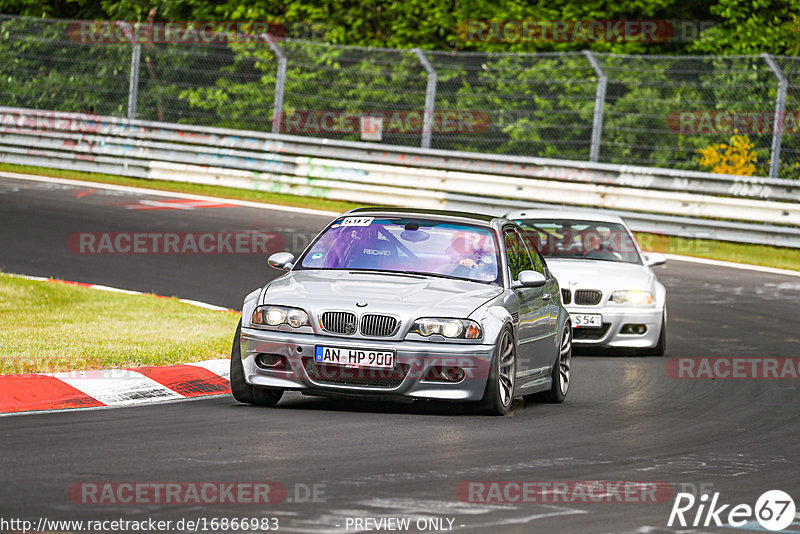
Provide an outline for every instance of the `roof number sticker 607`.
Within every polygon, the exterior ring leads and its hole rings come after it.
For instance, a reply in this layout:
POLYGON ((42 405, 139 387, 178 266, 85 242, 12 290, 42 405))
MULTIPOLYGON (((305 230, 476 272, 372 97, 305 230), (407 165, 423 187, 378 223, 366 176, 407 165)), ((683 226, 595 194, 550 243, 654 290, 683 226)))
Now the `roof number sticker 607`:
POLYGON ((375 217, 347 217, 342 220, 341 226, 369 226, 373 221, 375 217))

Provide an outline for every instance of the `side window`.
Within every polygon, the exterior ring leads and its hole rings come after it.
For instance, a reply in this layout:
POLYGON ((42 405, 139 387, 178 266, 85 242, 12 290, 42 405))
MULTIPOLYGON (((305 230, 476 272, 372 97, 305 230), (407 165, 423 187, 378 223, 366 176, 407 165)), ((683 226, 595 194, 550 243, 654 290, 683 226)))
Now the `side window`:
POLYGON ((544 276, 547 277, 545 265, 544 261, 540 254, 535 249, 531 249, 530 253, 533 263, 534 270, 535 270, 544 276))
POLYGON ((511 279, 516 281, 520 272, 524 270, 533 270, 534 268, 531 258, 519 234, 512 230, 504 232, 504 239, 511 279))
POLYGON ((539 252, 537 244, 539 241, 538 233, 534 230, 525 229, 522 234, 524 242, 532 260, 534 270, 546 277, 545 263, 539 252))

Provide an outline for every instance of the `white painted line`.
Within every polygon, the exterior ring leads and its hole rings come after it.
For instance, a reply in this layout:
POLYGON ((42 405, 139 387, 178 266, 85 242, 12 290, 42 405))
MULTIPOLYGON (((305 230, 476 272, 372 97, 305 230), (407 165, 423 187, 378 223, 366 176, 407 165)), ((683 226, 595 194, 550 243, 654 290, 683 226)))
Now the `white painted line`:
MULTIPOLYGON (((58 283, 64 283, 67 285, 76 285, 90 289, 133 295, 138 295, 156 297, 161 297, 163 296, 142 292, 101 285, 80 283, 53 278, 40 277, 11 273, 2 273, 5 275, 34 281, 38 281, 58 283)), ((216 305, 190 299, 177 299, 179 302, 197 307, 214 311, 235 312, 234 310, 216 305)), ((166 299, 172 297, 162 297, 166 299)))
POLYGON ((278 205, 220 197, 213 197, 184 193, 150 189, 143 187, 126 186, 96 182, 85 181, 15 173, 0 171, 0 177, 15 179, 72 185, 84 187, 88 185, 97 188, 133 193, 176 198, 181 198, 213 202, 223 202, 240 206, 271 210, 329 217, 334 217, 341 214, 337 212, 278 205))
POLYGON ((139 292, 135 291, 101 285, 93 284, 89 286, 91 289, 95 289, 103 291, 133 295, 143 295, 144 293, 139 292))
POLYGON ((190 365, 204 368, 213 373, 227 380, 230 380, 230 359, 217 359, 215 360, 206 360, 206 361, 190 363, 184 365, 190 365))
POLYGON ((107 405, 122 405, 137 404, 167 399, 180 399, 184 396, 135 371, 121 370, 85 371, 46 374, 59 379, 87 395, 107 405))
POLYGON ((215 311, 231 311, 227 308, 203 302, 190 299, 179 299, 178 298, 179 302, 210 310, 215 311))
POLYGON ((799 277, 800 271, 798 271, 761 266, 716 260, 687 256, 668 254, 664 256, 671 260, 687 262, 745 270, 799 277))
POLYGON ((46 277, 41 277, 25 275, 9 273, 4 273, 5 275, 12 276, 19 278, 35 281, 42 281, 47 282, 51 281, 51 279, 46 277))

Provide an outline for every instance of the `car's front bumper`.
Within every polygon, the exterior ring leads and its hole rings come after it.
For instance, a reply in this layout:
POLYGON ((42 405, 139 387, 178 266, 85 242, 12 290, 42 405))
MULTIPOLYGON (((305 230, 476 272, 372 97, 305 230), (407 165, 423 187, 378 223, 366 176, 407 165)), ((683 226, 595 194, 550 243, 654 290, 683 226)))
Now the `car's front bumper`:
POLYGON ((582 346, 599 346, 613 348, 650 348, 656 345, 660 335, 662 323, 663 309, 616 305, 612 306, 585 306, 569 305, 565 308, 572 314, 602 314, 602 328, 596 328, 582 327, 573 329, 573 343, 582 346), (642 334, 630 334, 621 332, 624 326, 629 324, 646 326, 646 332, 642 334))
POLYGON ((320 392, 325 394, 393 396, 415 399, 432 399, 458 401, 478 401, 483 397, 495 346, 484 344, 447 343, 409 341, 387 341, 367 339, 357 339, 242 328, 241 353, 245 379, 252 386, 304 391, 308 393, 320 392), (308 360, 314 361, 315 348, 319 345, 356 349, 395 350, 395 371, 361 370, 343 366, 332 366, 314 368, 308 360), (456 382, 432 381, 425 378, 430 366, 447 366, 463 368, 465 377, 456 382), (272 354, 286 357, 289 365, 287 370, 270 370, 257 365, 255 360, 258 354, 272 354))

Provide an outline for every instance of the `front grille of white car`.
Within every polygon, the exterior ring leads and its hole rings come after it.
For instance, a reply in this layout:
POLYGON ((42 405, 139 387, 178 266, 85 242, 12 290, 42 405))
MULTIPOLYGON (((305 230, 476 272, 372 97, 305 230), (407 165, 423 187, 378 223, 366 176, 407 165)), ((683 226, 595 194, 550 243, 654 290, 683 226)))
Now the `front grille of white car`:
POLYGON ((324 330, 332 333, 350 335, 355 334, 356 330, 356 314, 349 312, 324 312, 321 317, 321 325, 324 330))
POLYGON ((398 323, 397 319, 394 317, 385 315, 367 314, 362 317, 361 324, 361 333, 366 336, 377 337, 387 337, 392 335, 396 330, 398 323))
POLYGON ((563 305, 567 305, 571 303, 571 291, 568 289, 561 289, 562 301, 563 305))
POLYGON ((596 305, 600 303, 602 296, 602 292, 598 290, 576 290, 574 293, 574 303, 577 305, 596 305))

